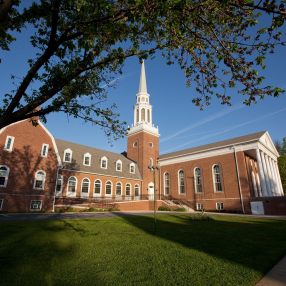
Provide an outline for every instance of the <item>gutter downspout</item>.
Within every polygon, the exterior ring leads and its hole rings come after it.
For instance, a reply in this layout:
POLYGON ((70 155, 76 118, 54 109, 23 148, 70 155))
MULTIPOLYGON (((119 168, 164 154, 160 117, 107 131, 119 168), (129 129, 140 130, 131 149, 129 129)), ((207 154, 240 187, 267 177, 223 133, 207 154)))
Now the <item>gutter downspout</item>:
POLYGON ((244 215, 245 213, 244 205, 243 201, 243 197, 241 187, 240 178, 238 166, 237 157, 235 146, 234 144, 233 146, 235 161, 236 170, 238 185, 239 191, 241 203, 242 211, 244 215))

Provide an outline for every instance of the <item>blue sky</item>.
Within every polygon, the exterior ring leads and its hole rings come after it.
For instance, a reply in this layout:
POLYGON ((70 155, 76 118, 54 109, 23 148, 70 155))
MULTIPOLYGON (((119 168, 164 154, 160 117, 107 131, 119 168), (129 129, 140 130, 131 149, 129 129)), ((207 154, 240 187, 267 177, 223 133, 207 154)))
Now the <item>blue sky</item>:
MULTIPOLYGON (((286 94, 278 98, 268 97, 249 107, 242 104, 243 99, 236 93, 235 88, 232 92, 233 102, 233 107, 222 106, 216 98, 212 99, 212 104, 203 111, 192 104, 192 98, 196 95, 194 89, 186 87, 184 75, 177 65, 167 66, 162 58, 158 56, 153 60, 145 61, 148 91, 150 95, 150 100, 153 107, 153 123, 159 126, 160 138, 160 153, 164 153, 200 145, 267 129, 274 140, 280 139, 286 136, 286 94)), ((50 114, 48 118, 47 127, 55 137, 70 141, 116 152, 126 151, 126 138, 114 141, 112 146, 108 144, 107 138, 101 129, 78 119, 74 119, 64 114, 50 114)), ((131 125, 133 121, 133 107, 139 83, 140 71, 140 65, 137 58, 126 60, 122 77, 118 78, 114 86, 108 88, 109 95, 108 102, 117 104, 121 119, 131 125)), ((23 76, 27 66, 23 54, 33 55, 29 45, 21 39, 26 33, 22 33, 20 40, 12 45, 11 53, 1 52, 3 62, 0 66, 0 96, 13 89, 9 75, 14 74, 17 78, 23 76)), ((286 88, 286 47, 280 47, 274 55, 269 55, 267 62, 268 67, 265 73, 268 83, 286 88)))

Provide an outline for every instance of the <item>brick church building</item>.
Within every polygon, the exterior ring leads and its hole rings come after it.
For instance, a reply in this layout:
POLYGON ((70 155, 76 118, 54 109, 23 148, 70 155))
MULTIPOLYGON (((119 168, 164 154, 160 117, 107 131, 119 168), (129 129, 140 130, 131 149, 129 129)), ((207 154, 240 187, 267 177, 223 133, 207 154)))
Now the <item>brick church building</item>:
POLYGON ((183 206, 195 210, 219 211, 264 214, 286 214, 286 203, 277 164, 278 153, 267 131, 260 132, 175 152, 159 155, 159 132, 152 122, 152 108, 147 90, 144 62, 141 67, 141 74, 139 87, 134 108, 134 122, 127 135, 127 152, 119 154, 62 140, 56 139, 41 122, 35 127, 27 120, 16 123, 0 130, 0 212, 9 212, 53 211, 56 206, 111 204, 121 210, 151 210, 154 206, 154 198, 156 198, 156 206, 183 206))

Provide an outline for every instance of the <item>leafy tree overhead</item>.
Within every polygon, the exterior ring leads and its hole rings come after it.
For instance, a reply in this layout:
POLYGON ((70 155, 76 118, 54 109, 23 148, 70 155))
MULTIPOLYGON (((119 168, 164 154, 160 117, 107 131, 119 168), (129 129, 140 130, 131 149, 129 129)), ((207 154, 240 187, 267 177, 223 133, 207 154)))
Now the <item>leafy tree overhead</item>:
POLYGON ((281 88, 264 84, 264 78, 261 72, 265 67, 265 55, 274 52, 276 45, 285 45, 283 32, 286 15, 284 1, 214 0, 193 1, 187 0, 96 0, 40 0, 34 1, 0 0, 0 49, 8 51, 12 43, 24 29, 30 29, 30 41, 35 52, 33 58, 27 58, 28 66, 19 79, 12 76, 11 83, 15 89, 7 94, 1 94, 0 113, 0 128, 23 119, 39 116, 44 120, 46 115, 52 112, 64 112, 72 116, 82 118, 104 127, 108 135, 121 136, 124 132, 124 127, 118 119, 118 115, 113 107, 105 107, 102 103, 107 95, 104 86, 121 73, 123 64, 127 58, 136 56, 140 59, 162 55, 168 64, 178 63, 185 73, 187 85, 196 85, 197 94, 193 101, 197 106, 203 107, 209 104, 212 97, 218 97, 223 104, 231 104, 229 89, 236 87, 239 91, 245 104, 250 104, 266 96, 277 96, 283 92, 281 88))

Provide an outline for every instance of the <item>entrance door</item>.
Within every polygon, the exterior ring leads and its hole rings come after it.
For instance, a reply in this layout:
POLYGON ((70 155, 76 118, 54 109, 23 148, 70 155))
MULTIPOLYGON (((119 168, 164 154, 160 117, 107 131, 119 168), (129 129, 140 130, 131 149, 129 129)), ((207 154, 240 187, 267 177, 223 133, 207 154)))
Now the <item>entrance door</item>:
POLYGON ((150 200, 154 200, 154 183, 152 182, 151 181, 148 185, 148 199, 150 200))

